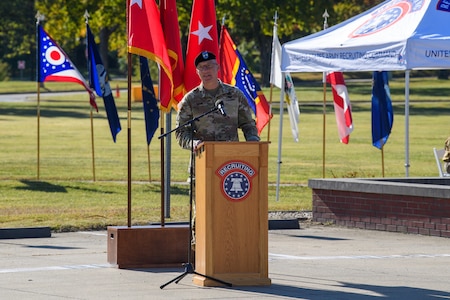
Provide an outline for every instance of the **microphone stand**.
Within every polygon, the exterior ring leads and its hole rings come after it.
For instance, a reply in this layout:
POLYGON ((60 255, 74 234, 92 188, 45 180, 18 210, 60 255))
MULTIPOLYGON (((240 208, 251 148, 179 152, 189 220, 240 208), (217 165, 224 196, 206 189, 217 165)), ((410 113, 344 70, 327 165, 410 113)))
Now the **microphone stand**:
POLYGON ((185 127, 190 126, 191 130, 191 147, 190 184, 189 214, 189 230, 188 253, 187 262, 182 264, 184 268, 184 272, 178 276, 171 280, 160 286, 160 290, 161 289, 174 282, 178 284, 186 275, 191 274, 199 275, 208 279, 213 280, 227 286, 231 287, 233 284, 212 277, 207 275, 196 272, 193 267, 191 258, 192 254, 191 243, 193 235, 192 230, 193 201, 194 183, 194 167, 193 169, 195 159, 193 141, 194 134, 194 130, 193 123, 197 121, 201 118, 220 109, 216 105, 214 108, 196 117, 185 123, 180 125, 172 130, 159 136, 158 139, 163 138, 175 131, 181 128, 185 127))

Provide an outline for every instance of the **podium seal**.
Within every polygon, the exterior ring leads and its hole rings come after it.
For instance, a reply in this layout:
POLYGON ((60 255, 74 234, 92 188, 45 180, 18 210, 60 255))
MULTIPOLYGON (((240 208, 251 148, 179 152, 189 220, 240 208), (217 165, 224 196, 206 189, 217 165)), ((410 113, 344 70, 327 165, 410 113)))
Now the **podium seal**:
POLYGON ((242 161, 228 161, 216 170, 216 175, 221 178, 221 191, 225 198, 230 201, 235 202, 239 202, 245 200, 250 194, 252 185, 251 180, 256 175, 256 171, 254 167, 247 163, 242 161))

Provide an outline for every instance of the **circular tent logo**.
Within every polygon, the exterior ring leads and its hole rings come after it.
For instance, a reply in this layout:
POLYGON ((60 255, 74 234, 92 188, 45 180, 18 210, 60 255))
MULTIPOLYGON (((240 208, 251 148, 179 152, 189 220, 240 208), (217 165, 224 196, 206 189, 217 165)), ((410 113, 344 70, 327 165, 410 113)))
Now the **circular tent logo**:
POLYGON ((391 26, 403 18, 407 14, 419 10, 423 5, 424 0, 411 0, 407 1, 403 0, 404 1, 400 1, 388 4, 375 11, 372 15, 372 17, 352 32, 348 37, 352 38, 365 36, 376 33, 387 28, 391 26))
POLYGON ((242 201, 248 197, 251 191, 251 182, 252 178, 256 175, 255 169, 250 165, 244 162, 240 161, 229 161, 224 164, 216 170, 216 174, 221 178, 221 191, 224 196, 229 200, 233 202, 238 202, 242 201))

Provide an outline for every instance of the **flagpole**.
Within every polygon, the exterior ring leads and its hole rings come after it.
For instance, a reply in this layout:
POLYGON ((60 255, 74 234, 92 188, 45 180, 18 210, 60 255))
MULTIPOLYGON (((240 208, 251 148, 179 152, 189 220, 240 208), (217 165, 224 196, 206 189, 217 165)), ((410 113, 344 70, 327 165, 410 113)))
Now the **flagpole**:
MULTIPOLYGON (((36 70, 37 92, 37 180, 40 180, 40 88, 39 71, 40 73, 39 66, 39 49, 36 50, 36 70)), ((44 15, 40 14, 38 10, 36 17, 36 44, 37 48, 39 48, 39 36, 38 27, 40 23, 40 21, 44 20, 44 15)))
MULTIPOLYGON (((165 172, 164 178, 165 182, 164 199, 165 206, 164 207, 165 211, 163 211, 165 217, 170 219, 170 189, 171 167, 171 135, 169 134, 165 140, 165 149, 164 147, 165 155, 164 173, 165 172)), ((171 131, 171 111, 165 114, 166 118, 165 120, 166 132, 171 131)), ((170 110, 170 105, 169 108, 170 110)), ((163 120, 164 122, 164 117, 163 120)))
POLYGON ((148 172, 149 178, 149 182, 150 184, 152 180, 151 171, 151 162, 150 149, 150 145, 148 144, 147 148, 148 164, 148 172))
MULTIPOLYGON (((165 162, 166 158, 165 151, 166 151, 165 144, 165 139, 160 139, 160 153, 161 161, 160 163, 161 177, 160 210, 160 223, 163 228, 165 226, 165 222, 166 214, 167 212, 167 218, 170 218, 170 176, 168 176, 168 181, 166 186, 166 171, 170 173, 170 161, 165 162), (167 195, 167 201, 165 200, 167 195), (167 210, 165 209, 167 204, 167 210)), ((161 90, 162 86, 161 81, 161 67, 158 68, 159 73, 158 80, 158 92, 157 99, 159 99, 161 105, 161 90)), ((164 123, 165 119, 164 117, 164 113, 161 113, 160 120, 160 134, 163 135, 164 133, 164 123)), ((162 5, 160 0, 160 11, 162 10, 161 6, 164 5, 164 9, 167 8, 165 1, 162 5)), ((161 24, 163 24, 163 14, 161 14, 160 17, 161 24)), ((167 152, 168 150, 168 157, 170 157, 170 150, 168 147, 167 152)), ((169 100, 168 108, 170 109, 171 100, 169 100)), ((168 141, 167 144, 169 147, 170 143, 168 141)), ((166 138, 169 139, 169 137, 166 138)))
MULTIPOLYGON (((132 189, 131 182, 131 93, 132 85, 131 87, 132 65, 132 54, 129 52, 127 52, 127 87, 128 91, 127 96, 127 143, 128 147, 127 150, 128 154, 127 159, 128 163, 127 184, 128 189, 127 196, 127 226, 131 228, 131 187, 132 189)), ((126 18, 127 32, 127 36, 129 36, 129 11, 130 1, 128 0, 126 2, 126 18)))
POLYGON ((127 105, 127 146, 128 144, 127 150, 128 154, 127 158, 128 164, 127 184, 128 188, 127 198, 128 202, 127 223, 128 227, 131 227, 131 188, 132 190, 131 181, 131 125, 131 91, 132 61, 132 54, 128 52, 127 60, 128 64, 128 80, 127 84, 128 88, 127 105))
MULTIPOLYGON (((170 144, 168 140, 170 138, 168 135, 167 140, 163 139, 160 139, 161 163, 160 161, 161 179, 160 207, 160 221, 161 227, 165 227, 165 217, 170 218, 170 173, 166 177, 166 172, 170 172, 170 165, 170 161, 166 161, 166 157, 171 157, 170 156, 170 150, 169 146, 170 144), (166 155, 165 151, 168 151, 167 156, 166 155), (168 147, 165 147, 165 142, 168 147), (166 185, 166 180, 168 181, 166 185)), ((160 131, 161 135, 164 134, 164 121, 165 123, 164 113, 160 113, 160 131)), ((158 92, 157 99, 161 100, 161 75, 158 79, 158 92)), ((159 75, 161 74, 161 67, 159 67, 159 75)), ((169 107, 170 110, 170 104, 169 107)))
MULTIPOLYGON (((326 96, 326 74, 324 71, 322 80, 323 84, 323 146, 322 169, 322 175, 324 179, 325 177, 325 160, 326 140, 326 101, 327 103, 326 96)), ((325 11, 323 15, 322 16, 324 19, 324 25, 323 27, 325 31, 328 27, 327 19, 329 15, 326 8, 325 11)))
MULTIPOLYGON (((94 183, 96 181, 95 168, 95 155, 94 136, 94 132, 93 113, 93 109, 91 105, 90 108, 90 115, 91 135, 91 145, 92 161, 93 179, 94 183)), ((87 28, 90 16, 87 10, 85 10, 85 14, 84 15, 85 19, 86 27, 87 28)), ((88 39, 87 30, 86 32, 86 53, 88 53, 89 42, 88 39)), ((87 59, 87 65, 88 71, 90 67, 89 62, 89 56, 87 59)))
POLYGON ((91 134, 91 143, 92 161, 93 179, 94 183, 96 181, 95 162, 95 155, 94 136, 94 132, 93 125, 94 127, 93 118, 93 109, 91 105, 90 112, 90 116, 91 134))
MULTIPOLYGON (((165 188, 166 190, 165 183, 165 154, 164 139, 160 139, 160 150, 161 148, 160 157, 160 161, 161 179, 161 183, 160 204, 160 208, 161 206, 160 212, 161 212, 160 216, 160 220, 161 226, 164 226, 165 222, 165 188)), ((160 123, 160 135, 164 135, 164 114, 161 114, 160 123)))
POLYGON ((40 84, 38 81, 38 88, 37 86, 38 91, 37 96, 37 180, 40 180, 40 84))
MULTIPOLYGON (((284 90, 284 86, 285 82, 283 79, 280 94, 280 123, 279 127, 278 148, 278 153, 277 172, 276 195, 276 201, 279 201, 280 180, 281 168, 281 154, 282 136, 283 112, 284 90)), ((270 108, 269 112, 271 113, 272 105, 272 94, 273 84, 271 81, 270 98, 270 108)), ((277 21, 278 17, 276 10, 274 17, 274 27, 278 26, 277 25, 277 21)), ((274 60, 275 54, 274 47, 274 43, 273 41, 272 50, 272 63, 274 60)), ((271 66, 272 69, 270 74, 274 74, 273 69, 274 66, 271 66)), ((269 117, 269 134, 270 132, 270 125, 271 121, 269 117)), ((280 75, 284 78, 284 72, 280 75)))
MULTIPOLYGON (((273 115, 272 114, 273 92, 273 84, 271 81, 270 85, 269 106, 269 116, 273 115)), ((270 132, 271 122, 271 118, 269 118, 268 125, 268 135, 267 140, 269 143, 270 139, 270 132)), ((278 28, 277 27, 277 22, 278 18, 277 11, 275 11, 274 20, 274 27, 278 28)), ((272 45, 272 53, 271 62, 275 61, 274 60, 275 53, 274 52, 274 45, 272 45)), ((271 73, 272 75, 274 71, 273 69, 274 67, 271 63, 271 73)))

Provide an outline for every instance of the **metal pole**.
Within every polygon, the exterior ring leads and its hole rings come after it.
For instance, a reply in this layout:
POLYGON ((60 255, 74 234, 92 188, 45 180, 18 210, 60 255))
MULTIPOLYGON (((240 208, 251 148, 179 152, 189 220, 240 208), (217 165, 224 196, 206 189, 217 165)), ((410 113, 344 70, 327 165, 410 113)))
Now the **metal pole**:
POLYGON ((409 159, 409 98, 410 74, 410 70, 406 70, 405 75, 405 176, 409 178, 409 166, 410 168, 409 159))
MULTIPOLYGON (((165 200, 164 204, 165 216, 166 218, 170 218, 170 189, 171 167, 171 135, 168 135, 166 138, 165 156, 166 156, 164 171, 165 171, 165 181, 164 190, 165 200)), ((172 115, 170 110, 166 115, 166 124, 167 132, 171 130, 172 115)))

